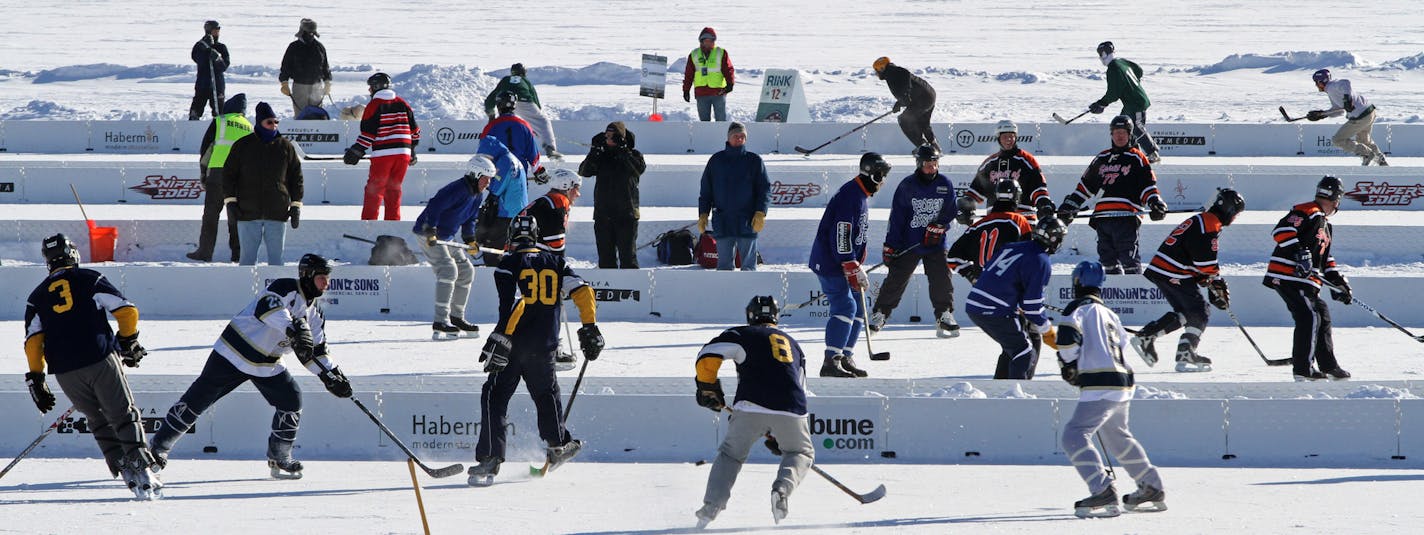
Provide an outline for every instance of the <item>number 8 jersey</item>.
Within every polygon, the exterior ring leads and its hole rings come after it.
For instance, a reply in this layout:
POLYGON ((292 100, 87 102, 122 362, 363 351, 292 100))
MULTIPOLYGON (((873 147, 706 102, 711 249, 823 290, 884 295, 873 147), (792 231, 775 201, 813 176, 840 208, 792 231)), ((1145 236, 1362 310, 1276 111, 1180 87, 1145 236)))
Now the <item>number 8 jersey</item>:
POLYGON ((799 345, 784 332, 772 326, 759 324, 734 327, 724 331, 700 350, 697 363, 698 379, 709 383, 716 380, 717 371, 724 359, 732 359, 736 364, 738 383, 733 407, 738 410, 805 417, 807 411, 804 383, 804 355, 799 345))
POLYGON ((26 304, 25 317, 27 354, 42 352, 50 374, 59 374, 89 366, 106 358, 117 350, 114 334, 107 320, 107 313, 112 312, 122 325, 132 326, 137 323, 138 309, 130 302, 98 271, 70 266, 54 271, 31 293, 26 304))

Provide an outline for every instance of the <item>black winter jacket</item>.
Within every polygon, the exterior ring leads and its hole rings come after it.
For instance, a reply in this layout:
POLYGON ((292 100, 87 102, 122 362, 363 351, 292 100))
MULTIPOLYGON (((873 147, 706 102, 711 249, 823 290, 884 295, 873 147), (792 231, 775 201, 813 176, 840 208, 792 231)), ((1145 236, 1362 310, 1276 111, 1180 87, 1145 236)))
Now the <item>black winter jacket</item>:
POLYGON ((323 44, 314 37, 307 41, 299 38, 290 43, 283 57, 279 77, 279 81, 291 80, 296 83, 303 84, 315 84, 320 81, 329 81, 332 77, 329 67, 326 50, 323 44))
POLYGON ((304 190, 300 159, 290 141, 279 135, 270 142, 263 142, 258 134, 252 134, 237 140, 233 145, 227 161, 223 169, 223 190, 225 199, 236 198, 239 221, 268 220, 285 222, 288 218, 288 210, 292 203, 300 203, 303 198, 304 190))
POLYGON ((578 173, 586 177, 596 177, 594 189, 594 219, 639 219, 639 179, 646 169, 645 157, 635 148, 635 136, 619 122, 616 128, 624 134, 624 142, 619 146, 607 147, 605 143, 606 133, 599 133, 592 138, 589 154, 579 166, 578 173))
POLYGON ((936 92, 925 80, 911 73, 907 69, 891 63, 880 74, 880 78, 886 81, 892 94, 898 102, 907 108, 928 109, 933 107, 936 99, 936 92))

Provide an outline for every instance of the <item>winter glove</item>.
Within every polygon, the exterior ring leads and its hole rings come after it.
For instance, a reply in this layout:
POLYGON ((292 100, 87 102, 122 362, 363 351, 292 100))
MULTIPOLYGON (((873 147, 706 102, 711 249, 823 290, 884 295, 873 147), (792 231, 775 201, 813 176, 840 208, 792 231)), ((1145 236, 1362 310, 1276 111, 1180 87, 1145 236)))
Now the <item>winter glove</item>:
POLYGON ((853 260, 842 262, 843 273, 848 283, 853 291, 860 291, 868 288, 868 278, 866 273, 862 268, 859 262, 853 260))
POLYGON ((1041 341, 1049 347, 1056 350, 1058 347, 1056 335, 1057 335, 1056 330, 1050 327, 1049 330, 1041 334, 1041 341))
POLYGON ((209 48, 211 62, 212 61, 215 63, 221 64, 223 62, 221 54, 215 49, 209 48))
POLYGON ((416 166, 418 159, 417 153, 412 149, 409 160, 408 166, 416 166))
POLYGON ((1351 287, 1345 277, 1337 271, 1330 271, 1325 274, 1325 279, 1331 283, 1334 287, 1331 292, 1332 299, 1347 305, 1353 303, 1353 295, 1351 287))
POLYGON ((291 97, 292 93, 288 81, 281 81, 280 92, 285 96, 291 97))
POLYGON ((697 225, 699 234, 704 234, 707 230, 710 214, 708 213, 700 213, 697 225))
POLYGON ((579 338, 580 346, 586 360, 591 361, 596 360, 604 347, 605 343, 600 331, 596 324, 589 323, 582 326, 577 332, 579 338))
POLYGON ((315 342, 310 328, 303 319, 297 318, 290 324, 286 330, 290 346, 301 362, 306 362, 311 359, 315 348, 315 342))
POLYGON ((723 95, 731 93, 733 89, 733 84, 729 82, 722 90, 723 95))
POLYGON ((1295 276, 1302 278, 1310 276, 1314 270, 1314 262, 1310 250, 1303 245, 1298 245, 1295 255, 1295 276))
POLYGON ((982 274, 982 267, 976 264, 969 264, 960 269, 959 272, 971 285, 975 284, 982 274))
POLYGON ((1096 102, 1089 104, 1088 111, 1094 114, 1102 114, 1105 110, 1105 105, 1096 102))
POLYGON ((691 102, 690 90, 684 90, 682 95, 685 102, 691 102))
POLYGON ((486 362, 483 371, 490 373, 498 373, 506 368, 509 362, 509 357, 512 351, 512 342, 506 334, 496 332, 490 334, 481 352, 479 362, 486 362))
POLYGON ((476 255, 483 254, 479 251, 480 245, 473 234, 464 234, 461 238, 468 248, 469 253, 472 255, 476 255))
POLYGON ((1043 197, 1038 200, 1036 204, 1037 219, 1042 220, 1053 216, 1056 210, 1052 201, 1048 197, 1043 197))
POLYGON ((900 101, 896 101, 892 109, 892 113, 900 113, 904 109, 905 105, 900 101))
POLYGON ((725 406, 725 396, 719 380, 709 383, 705 383, 700 381, 696 381, 697 392, 696 393, 696 398, 698 405, 709 409, 715 412, 720 412, 725 406))
POLYGON ((139 362, 145 357, 147 353, 145 348, 138 343, 138 333, 136 330, 132 335, 128 336, 121 335, 117 337, 118 349, 118 353, 124 366, 135 368, 139 366, 139 362))
POLYGON ((779 456, 783 454, 775 437, 767 433, 765 436, 764 444, 768 450, 775 455, 779 456))
POLYGON ((1310 121, 1318 121, 1326 118, 1326 113, 1321 110, 1310 110, 1307 114, 1306 118, 1310 121))
POLYGON ((228 221, 240 221, 241 217, 236 198, 227 198, 225 201, 225 205, 228 221))
POLYGON ((288 216, 290 225, 292 229, 298 229, 300 224, 300 206, 296 205, 289 206, 288 216))
POLYGON ((884 245, 882 249, 882 259, 887 262, 891 259, 895 258, 898 254, 898 251, 894 248, 888 245, 884 245))
POLYGON ((946 225, 941 223, 931 223, 926 226, 922 241, 923 245, 930 247, 937 247, 943 243, 947 229, 946 225))
POLYGON ((1152 221, 1160 221, 1166 218, 1168 210, 1168 205, 1159 198, 1154 197, 1148 204, 1149 212, 1149 216, 1152 221))
POLYGON ((1212 305, 1221 310, 1227 310, 1229 307, 1230 296, 1227 284, 1224 279, 1216 278, 1209 281, 1208 286, 1208 300, 1212 305))
POLYGON ((365 148, 358 144, 354 144, 346 149, 342 159, 345 164, 350 165, 356 165, 361 160, 365 153, 365 148))
POLYGON ((318 374, 318 378, 322 381, 325 387, 330 393, 339 398, 350 398, 353 393, 352 386, 346 376, 337 367, 333 367, 318 374))
POLYGON ((1078 366, 1076 361, 1071 363, 1063 361, 1060 357, 1060 374, 1063 380, 1069 384, 1075 386, 1079 386, 1079 381, 1078 366))
POLYGON ((751 226, 753 231, 759 233, 764 229, 765 223, 765 212, 758 211, 753 214, 751 221, 751 226))
POLYGON ((26 383, 36 407, 43 413, 47 413, 53 409, 55 405, 56 399, 46 384, 44 372, 29 372, 24 375, 26 383))

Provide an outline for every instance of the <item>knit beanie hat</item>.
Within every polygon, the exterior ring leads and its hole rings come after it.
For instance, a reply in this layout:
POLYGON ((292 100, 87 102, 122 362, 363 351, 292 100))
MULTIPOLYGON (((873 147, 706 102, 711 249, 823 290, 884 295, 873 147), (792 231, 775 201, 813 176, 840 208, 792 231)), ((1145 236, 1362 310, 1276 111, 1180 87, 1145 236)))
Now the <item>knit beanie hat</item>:
POLYGON ((267 119, 275 119, 276 116, 271 106, 265 102, 259 102, 256 107, 256 120, 254 124, 254 132, 265 142, 271 142, 278 134, 277 129, 269 129, 262 124, 267 119))
POLYGON ((737 122, 735 121, 730 123, 728 130, 728 136, 730 136, 739 133, 746 133, 746 128, 743 123, 737 122))
POLYGON ((715 30, 711 27, 704 27, 701 32, 699 36, 699 41, 706 39, 710 39, 715 41, 717 37, 715 30))

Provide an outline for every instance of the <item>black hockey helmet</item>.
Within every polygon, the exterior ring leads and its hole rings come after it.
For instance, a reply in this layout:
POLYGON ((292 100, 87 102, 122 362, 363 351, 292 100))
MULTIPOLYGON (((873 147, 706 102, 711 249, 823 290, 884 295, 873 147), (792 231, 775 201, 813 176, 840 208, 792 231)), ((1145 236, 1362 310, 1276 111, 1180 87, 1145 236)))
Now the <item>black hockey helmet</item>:
POLYGON ((1316 187, 1315 198, 1322 198, 1337 202, 1340 200, 1343 194, 1343 185, 1340 179, 1332 175, 1328 175, 1321 178, 1316 187))
POLYGON ((513 63, 510 68, 510 75, 517 76, 526 76, 527 72, 525 66, 521 63, 513 63))
POLYGON ((63 232, 44 239, 42 243, 42 253, 51 272, 66 267, 76 267, 80 261, 80 254, 74 243, 63 232))
POLYGON ((1244 198, 1239 192, 1230 188, 1218 188, 1207 210, 1216 215, 1221 222, 1223 226, 1229 226, 1234 220, 1237 215, 1244 211, 1246 206, 1244 198))
POLYGON ((511 113, 514 111, 517 100, 515 93, 511 91, 501 91, 495 98, 496 108, 500 114, 511 113))
POLYGON ((862 184, 871 195, 875 194, 884 182, 885 177, 891 169, 890 165, 879 153, 873 152, 867 152, 861 156, 859 167, 860 175, 863 179, 862 184))
POLYGON ((1005 178, 995 182, 995 200, 994 204, 1004 203, 1008 204, 1010 208, 1016 207, 1021 195, 1021 188, 1017 181, 1011 178, 1005 178))
POLYGON ((516 215, 511 221, 509 233, 511 243, 517 243, 534 244, 538 242, 538 224, 534 217, 526 214, 516 215))
POLYGON ((1113 118, 1110 123, 1110 130, 1123 129, 1129 132, 1130 135, 1133 130, 1134 126, 1133 120, 1128 115, 1118 115, 1113 118))
POLYGON ((1067 227, 1062 221, 1055 217, 1047 217, 1039 220, 1032 232, 1031 238, 1043 247, 1045 251, 1051 254, 1055 253, 1061 244, 1067 233, 1067 227))
POLYGON ((1115 45, 1110 41, 1104 41, 1097 46, 1096 51, 1099 57, 1115 53, 1115 45))
POLYGON ((378 91, 389 88, 392 82, 390 76, 382 72, 378 72, 368 77, 367 82, 369 91, 373 94, 378 91))
POLYGON ((220 23, 216 20, 207 20, 204 24, 204 29, 205 33, 209 33, 215 29, 221 29, 220 23))
POLYGON ((746 315, 748 324, 776 324, 778 320, 779 308, 773 296, 767 295, 759 295, 753 297, 746 306, 746 315))
POLYGON ((927 161, 938 161, 941 155, 938 149, 933 144, 923 144, 916 148, 914 155, 917 165, 927 161))
POLYGON ((319 275, 329 275, 332 271, 332 265, 328 260, 318 254, 308 253, 302 256, 298 264, 298 272, 299 286, 304 296, 309 300, 322 296, 323 291, 315 286, 315 278, 319 275))

